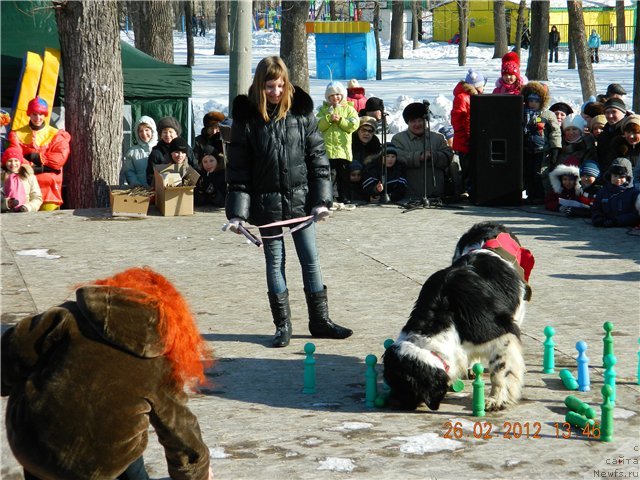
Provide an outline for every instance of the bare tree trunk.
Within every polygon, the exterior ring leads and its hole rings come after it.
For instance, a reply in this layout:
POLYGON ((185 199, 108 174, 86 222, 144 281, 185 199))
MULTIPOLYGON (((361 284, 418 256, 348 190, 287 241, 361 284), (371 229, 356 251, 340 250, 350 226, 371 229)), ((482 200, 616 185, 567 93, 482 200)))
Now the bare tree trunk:
POLYGON ((193 13, 191 0, 187 0, 183 2, 184 6, 185 27, 186 31, 187 49, 187 65, 192 67, 195 63, 194 45, 193 34, 193 26, 192 17, 193 13))
POLYGON ((217 0, 215 13, 216 31, 215 40, 214 55, 229 55, 230 50, 229 37, 229 0, 217 0))
POLYGON ((532 19, 531 30, 531 44, 529 52, 526 74, 529 80, 541 80, 546 81, 548 75, 547 71, 548 61, 549 21, 549 2, 545 1, 532 1, 530 14, 532 19))
POLYGON ((391 33, 389 59, 403 59, 403 20, 404 6, 402 0, 393 0, 392 7, 391 33))
POLYGON ((330 20, 333 21, 334 21, 337 19, 336 8, 335 0, 330 0, 329 3, 330 20))
POLYGON ((508 52, 508 44, 506 24, 504 2, 504 0, 495 0, 493 7, 494 31, 494 53, 493 58, 503 58, 501 57, 508 52))
POLYGON ((412 18, 412 33, 411 31, 412 39, 412 49, 415 50, 419 48, 418 34, 419 34, 418 30, 419 26, 418 20, 419 10, 419 5, 418 1, 414 0, 411 4, 412 18))
MULTIPOLYGON (((632 102, 632 107, 633 111, 638 112, 640 111, 640 66, 639 55, 634 55, 634 92, 632 102)), ((640 1, 636 0, 636 19, 635 23, 636 25, 634 41, 634 52, 640 52, 640 32, 638 28, 640 20, 640 1)))
POLYGON ((515 41, 515 51, 521 59, 522 38, 524 31, 525 16, 526 6, 526 0, 521 0, 519 4, 517 20, 516 36, 515 41))
POLYGON ((380 22, 380 5, 379 1, 375 1, 374 6, 373 20, 374 36, 376 48, 376 80, 382 80, 382 66, 381 61, 380 40, 379 36, 380 22))
POLYGON ((469 17, 469 0, 457 0, 458 17, 459 19, 458 28, 460 35, 460 41, 458 47, 458 63, 460 67, 466 65, 466 48, 468 41, 469 17))
POLYGON ((134 4, 137 11, 137 20, 134 24, 135 43, 135 47, 153 57, 166 63, 173 63, 173 36, 174 16, 171 2, 146 0, 138 2, 129 2, 130 5, 134 4))
POLYGON ((616 16, 616 44, 622 44, 626 43, 625 19, 624 4, 624 0, 616 0, 615 4, 616 16))
POLYGON ((229 61, 229 105, 231 106, 236 96, 240 94, 246 94, 251 84, 251 63, 252 45, 251 30, 252 18, 251 3, 247 0, 234 0, 231 4, 231 51, 229 61))
POLYGON ((587 100, 592 95, 596 95, 596 87, 586 39, 582 2, 573 0, 568 0, 567 5, 568 13, 570 20, 569 24, 571 28, 569 34, 576 55, 581 86, 583 100, 587 100))
POLYGON ((96 0, 89 2, 56 2, 56 16, 62 55, 62 66, 65 73, 65 96, 66 128, 71 136, 71 155, 65 167, 65 176, 68 182, 69 207, 74 208, 106 207, 109 203, 109 185, 118 183, 123 130, 122 125, 123 85, 121 55, 117 15, 117 3, 107 0, 96 0))
MULTIPOLYGON (((568 68, 569 70, 576 69, 576 55, 574 46, 570 36, 569 34, 568 43, 568 68)), ((569 32, 571 29, 571 20, 569 17, 569 32)))
POLYGON ((309 82, 307 48, 307 39, 305 25, 309 9, 309 1, 300 1, 282 0, 282 20, 280 54, 281 57, 289 69, 290 79, 293 84, 299 86, 308 93, 309 91, 309 82))

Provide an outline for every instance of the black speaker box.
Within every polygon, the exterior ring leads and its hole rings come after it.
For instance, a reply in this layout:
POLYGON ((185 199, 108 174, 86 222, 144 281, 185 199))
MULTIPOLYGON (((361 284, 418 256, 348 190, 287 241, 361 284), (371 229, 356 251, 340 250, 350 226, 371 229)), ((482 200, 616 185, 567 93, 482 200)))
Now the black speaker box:
POLYGON ((523 97, 518 95, 471 95, 471 116, 470 120, 471 138, 471 198, 473 204, 485 206, 516 206, 522 204, 523 176, 523 97))

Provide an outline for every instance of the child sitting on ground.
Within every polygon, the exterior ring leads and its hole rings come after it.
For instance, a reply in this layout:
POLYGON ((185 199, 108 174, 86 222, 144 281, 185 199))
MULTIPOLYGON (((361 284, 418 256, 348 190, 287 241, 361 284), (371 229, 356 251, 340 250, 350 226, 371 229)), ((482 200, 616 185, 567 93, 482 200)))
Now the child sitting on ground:
MULTIPOLYGON (((404 198, 407 188, 407 182, 405 176, 405 166, 402 162, 397 162, 397 147, 392 143, 386 143, 386 150, 385 162, 386 170, 386 180, 387 192, 392 202, 398 202, 404 198)), ((363 178, 363 190, 370 201, 378 201, 380 197, 384 192, 384 170, 380 162, 375 162, 368 165, 363 178)))
POLYGON ((586 161, 580 168, 580 181, 579 202, 588 207, 587 209, 582 208, 578 209, 570 209, 566 213, 570 216, 591 217, 591 207, 594 203, 595 197, 601 187, 596 181, 600 175, 599 167, 596 162, 586 161))
POLYGON ((640 224, 640 218, 638 197, 639 191, 632 187, 632 171, 631 162, 625 158, 615 158, 604 176, 604 184, 601 190, 597 193, 592 208, 592 224, 597 227, 634 227, 640 224))
POLYGON ((364 167, 360 162, 354 160, 349 165, 349 190, 347 194, 348 200, 353 203, 362 203, 368 201, 363 191, 362 184, 362 171, 364 167))
POLYGON ((38 211, 43 202, 41 191, 32 168, 23 156, 22 151, 19 147, 8 147, 2 155, 2 183, 1 206, 2 212, 31 212, 38 211))
POLYGON ((207 145, 202 148, 202 159, 200 163, 200 176, 197 182, 194 192, 194 204, 197 206, 207 206, 220 207, 224 206, 226 192, 225 171, 221 170, 216 171, 218 166, 218 160, 215 154, 215 149, 212 145, 207 145))
POLYGON ((142 116, 137 120, 133 130, 136 143, 128 149, 125 155, 123 167, 123 171, 127 184, 131 186, 149 186, 146 175, 148 164, 148 158, 153 148, 158 143, 158 136, 155 122, 150 116, 142 116))
POLYGON ((545 201, 545 207, 547 210, 569 214, 568 208, 587 208, 580 203, 579 198, 580 186, 578 181, 579 177, 579 170, 577 166, 560 164, 549 175, 549 179, 551 186, 551 191, 546 194, 545 201))
MULTIPOLYGON (((159 138, 158 142, 149 154, 147 170, 147 183, 151 186, 153 177, 153 165, 168 164, 172 162, 171 158, 170 145, 172 141, 180 136, 182 131, 178 121, 175 117, 168 116, 160 119, 157 124, 159 138)), ((185 142, 187 149, 186 149, 188 164, 196 169, 195 157, 192 148, 185 142)))

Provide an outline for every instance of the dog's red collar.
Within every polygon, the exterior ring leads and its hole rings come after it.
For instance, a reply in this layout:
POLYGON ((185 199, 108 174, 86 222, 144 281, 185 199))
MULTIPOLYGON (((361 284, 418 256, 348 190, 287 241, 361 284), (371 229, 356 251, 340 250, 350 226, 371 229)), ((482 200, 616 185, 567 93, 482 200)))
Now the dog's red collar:
POLYGON ((445 372, 449 373, 449 366, 442 356, 435 352, 431 351, 432 356, 433 355, 441 361, 443 365, 445 372))
POLYGON ((530 251, 521 247, 508 233, 500 233, 496 238, 488 240, 484 243, 483 248, 492 250, 504 258, 511 263, 515 263, 516 268, 526 282, 528 282, 530 274, 535 262, 534 258, 530 251))

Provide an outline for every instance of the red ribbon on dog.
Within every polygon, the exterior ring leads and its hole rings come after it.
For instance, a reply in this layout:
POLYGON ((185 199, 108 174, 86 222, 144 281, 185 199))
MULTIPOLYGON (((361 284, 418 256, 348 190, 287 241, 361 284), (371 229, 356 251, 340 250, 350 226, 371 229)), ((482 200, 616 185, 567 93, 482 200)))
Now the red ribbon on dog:
POLYGON ((535 259, 530 250, 523 248, 507 233, 501 233, 494 239, 488 240, 483 246, 483 248, 492 249, 501 249, 510 255, 514 257, 519 266, 523 269, 525 281, 529 282, 529 277, 535 263, 535 259))

